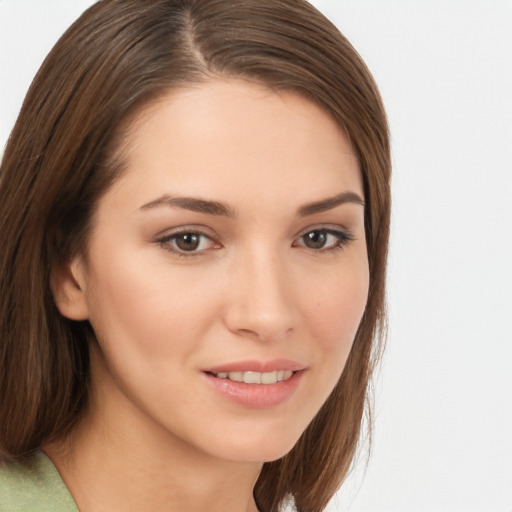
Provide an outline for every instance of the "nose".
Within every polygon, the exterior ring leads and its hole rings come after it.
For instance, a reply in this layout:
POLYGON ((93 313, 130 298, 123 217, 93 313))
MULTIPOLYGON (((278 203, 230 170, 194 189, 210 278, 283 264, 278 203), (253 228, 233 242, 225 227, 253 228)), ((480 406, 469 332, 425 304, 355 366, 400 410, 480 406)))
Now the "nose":
POLYGON ((229 281, 229 298, 225 314, 225 324, 230 331, 238 335, 250 336, 263 341, 279 341, 290 335, 296 329, 298 318, 295 294, 293 290, 293 281, 290 270, 284 258, 277 255, 275 250, 250 251, 246 256, 242 256, 232 265, 229 281))

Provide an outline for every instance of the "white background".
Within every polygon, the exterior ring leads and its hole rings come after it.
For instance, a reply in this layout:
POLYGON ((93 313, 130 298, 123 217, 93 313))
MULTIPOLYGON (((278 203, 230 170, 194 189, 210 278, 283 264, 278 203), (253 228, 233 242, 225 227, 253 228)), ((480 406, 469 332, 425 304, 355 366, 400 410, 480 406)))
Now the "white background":
MULTIPOLYGON (((388 346, 377 388, 377 417, 373 453, 364 479, 361 465, 333 502, 330 511, 373 512, 512 512, 512 0, 434 0, 422 2, 409 0, 317 0, 312 2, 333 20, 363 56, 378 81, 389 115, 393 141, 394 187, 393 231, 389 281, 390 328, 388 346)), ((0 149, 4 145, 30 81, 44 57, 61 33, 91 1, 83 0, 0 0, 0 149)))

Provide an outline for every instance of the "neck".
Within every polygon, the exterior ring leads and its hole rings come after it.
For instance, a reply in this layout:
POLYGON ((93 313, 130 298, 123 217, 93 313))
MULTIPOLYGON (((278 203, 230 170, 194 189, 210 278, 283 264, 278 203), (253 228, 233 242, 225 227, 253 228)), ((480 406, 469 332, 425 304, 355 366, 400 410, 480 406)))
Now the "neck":
POLYGON ((43 448, 56 466, 81 512, 105 512, 113 510, 122 510, 128 512, 144 510, 175 512, 181 511, 236 512, 258 512, 253 497, 253 489, 261 469, 261 464, 220 460, 199 450, 168 432, 151 425, 140 411, 133 413, 122 394, 117 395, 97 393, 93 384, 90 396, 90 403, 81 420, 70 436, 60 442, 47 445, 43 448))

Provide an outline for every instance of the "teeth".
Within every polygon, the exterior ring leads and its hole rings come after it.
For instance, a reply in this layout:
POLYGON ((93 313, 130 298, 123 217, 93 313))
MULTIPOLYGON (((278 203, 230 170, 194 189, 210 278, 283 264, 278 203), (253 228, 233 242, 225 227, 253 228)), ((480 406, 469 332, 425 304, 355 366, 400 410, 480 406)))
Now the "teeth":
POLYGON ((243 382, 243 372, 229 372, 228 376, 229 380, 232 380, 238 382, 243 382))
POLYGON ((262 374, 258 372, 253 372, 249 371, 243 373, 243 380, 245 383, 252 384, 261 384, 262 380, 262 374))
POLYGON ((264 384, 272 384, 278 382, 277 370, 273 372, 263 373, 261 375, 261 383, 264 384))
POLYGON ((222 372, 215 374, 216 377, 222 379, 228 379, 237 382, 242 382, 250 384, 274 384, 280 381, 288 380, 294 373, 290 370, 278 370, 280 371, 266 372, 262 373, 249 371, 245 372, 222 372))

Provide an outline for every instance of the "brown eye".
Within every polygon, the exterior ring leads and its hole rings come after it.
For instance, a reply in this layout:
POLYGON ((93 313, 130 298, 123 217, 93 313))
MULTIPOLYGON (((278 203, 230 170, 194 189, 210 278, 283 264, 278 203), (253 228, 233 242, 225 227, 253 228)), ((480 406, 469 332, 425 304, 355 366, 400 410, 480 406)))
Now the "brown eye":
POLYGON ((182 233, 184 234, 175 235, 174 238, 175 244, 177 248, 183 251, 194 251, 198 249, 201 243, 201 239, 203 235, 195 233, 182 233))
POLYGON ((209 249, 221 247, 207 235, 201 232, 187 231, 183 231, 173 234, 167 235, 157 240, 158 244, 170 252, 183 256, 187 255, 191 256, 200 254, 209 249))
POLYGON ((304 245, 312 249, 323 249, 327 241, 328 235, 327 231, 319 230, 315 230, 307 233, 303 236, 304 245))
POLYGON ((307 232, 298 238, 294 245, 295 246, 307 247, 309 249, 316 251, 326 252, 330 250, 340 249, 354 239, 352 235, 343 231, 331 229, 315 229, 307 232))

